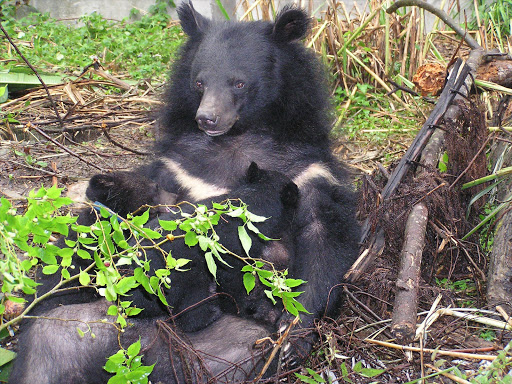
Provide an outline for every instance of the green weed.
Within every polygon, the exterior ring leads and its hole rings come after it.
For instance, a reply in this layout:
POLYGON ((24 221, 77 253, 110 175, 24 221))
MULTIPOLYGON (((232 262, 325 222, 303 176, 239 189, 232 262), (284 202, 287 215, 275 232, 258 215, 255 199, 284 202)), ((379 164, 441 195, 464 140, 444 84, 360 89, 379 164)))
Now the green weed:
MULTIPOLYGON (((25 57, 37 68, 61 72, 80 72, 83 68, 92 63, 92 57, 97 57, 105 68, 116 73, 124 73, 134 79, 157 78, 163 80, 168 70, 169 65, 184 37, 179 25, 170 24, 170 17, 164 12, 155 11, 132 22, 125 20, 118 22, 110 21, 95 13, 80 18, 80 26, 72 26, 59 22, 48 15, 33 14, 19 21, 8 17, 3 24, 9 34, 15 41, 25 57)), ((0 45, 0 57, 13 60, 2 64, 1 69, 9 69, 21 65, 21 59, 5 44, 0 45)), ((167 5, 167 1, 158 4, 167 5)))

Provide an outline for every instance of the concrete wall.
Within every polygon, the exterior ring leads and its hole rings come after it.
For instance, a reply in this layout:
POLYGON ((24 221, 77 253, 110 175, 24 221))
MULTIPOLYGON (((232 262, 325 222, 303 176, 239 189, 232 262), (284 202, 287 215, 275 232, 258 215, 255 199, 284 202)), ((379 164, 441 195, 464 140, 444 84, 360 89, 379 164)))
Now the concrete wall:
MULTIPOLYGON (((89 14, 95 11, 110 19, 119 20, 128 17, 131 9, 136 8, 145 13, 150 6, 155 4, 155 0, 31 0, 30 4, 42 12, 49 12, 51 16, 57 19, 62 19, 77 18, 83 15, 89 14)), ((194 6, 199 12, 205 16, 216 19, 223 19, 223 17, 215 1, 216 0, 193 0, 194 6)), ((367 0, 343 0, 348 10, 351 11, 357 6, 360 11, 368 11, 367 0)), ((292 2, 300 4, 308 9, 310 4, 309 0, 274 0, 278 9, 284 5, 292 2)), ((234 14, 238 0, 220 0, 230 15, 234 14)), ((325 7, 328 0, 313 0, 313 6, 311 11, 321 12, 325 7)), ((467 15, 471 18, 473 6, 472 0, 462 0, 463 7, 467 9, 467 15)), ((428 0, 426 1, 440 7, 441 1, 442 0, 428 0)), ((430 21, 435 20, 432 15, 427 14, 430 21)), ((184 0, 175 0, 177 5, 184 0)), ((239 9, 238 16, 241 16, 239 9)), ((174 9, 172 12, 176 16, 174 9)))

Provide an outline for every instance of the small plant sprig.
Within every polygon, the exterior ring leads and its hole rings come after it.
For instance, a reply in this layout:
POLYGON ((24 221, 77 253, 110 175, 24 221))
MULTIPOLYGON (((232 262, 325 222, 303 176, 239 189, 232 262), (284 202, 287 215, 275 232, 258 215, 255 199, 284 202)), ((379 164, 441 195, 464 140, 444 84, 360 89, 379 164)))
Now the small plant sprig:
POLYGON ((142 365, 142 358, 139 354, 141 350, 141 345, 140 340, 130 345, 127 349, 121 349, 115 354, 109 357, 104 367, 107 372, 115 374, 110 378, 107 384, 148 383, 148 378, 154 368, 154 364, 150 366, 146 366, 142 365))

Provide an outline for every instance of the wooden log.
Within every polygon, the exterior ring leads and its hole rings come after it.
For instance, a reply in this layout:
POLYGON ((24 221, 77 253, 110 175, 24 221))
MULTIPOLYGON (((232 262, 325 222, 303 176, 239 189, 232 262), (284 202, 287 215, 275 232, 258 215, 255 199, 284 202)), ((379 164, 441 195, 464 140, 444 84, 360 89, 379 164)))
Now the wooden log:
POLYGON ((391 331, 394 337, 402 344, 409 344, 414 339, 416 328, 416 324, 419 282, 421 262, 427 224, 428 222, 428 210, 425 204, 419 203, 413 207, 406 224, 404 245, 402 249, 401 258, 401 263, 398 277, 396 282, 397 290, 395 298, 391 327, 391 331))
POLYGON ((478 69, 476 73, 477 79, 492 82, 501 85, 505 87, 512 87, 512 60, 496 60, 481 65, 478 69))
POLYGON ((490 305, 502 305, 506 306, 506 310, 510 312, 512 308, 512 216, 512 211, 509 210, 499 221, 497 225, 497 230, 495 234, 493 246, 490 256, 489 265, 488 276, 487 297, 490 305))

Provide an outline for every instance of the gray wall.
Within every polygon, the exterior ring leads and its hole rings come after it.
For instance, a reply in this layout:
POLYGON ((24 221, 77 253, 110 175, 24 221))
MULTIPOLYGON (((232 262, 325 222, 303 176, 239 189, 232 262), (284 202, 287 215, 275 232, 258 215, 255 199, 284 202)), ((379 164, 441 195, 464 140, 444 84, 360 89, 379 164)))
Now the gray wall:
MULTIPOLYGON (((120 20, 128 16, 132 8, 136 8, 142 11, 147 11, 149 7, 156 2, 153 0, 31 0, 30 4, 36 8, 43 12, 50 12, 51 16, 58 19, 75 18, 91 13, 95 11, 110 19, 120 20)), ((223 18, 216 4, 215 0, 193 0, 195 8, 202 14, 208 17, 219 18, 223 18)), ((368 10, 366 0, 343 0, 349 12, 356 4, 360 11, 368 10)), ((235 7, 239 0, 221 0, 223 5, 230 14, 234 12, 235 7)), ((292 2, 301 3, 307 7, 309 0, 275 0, 277 7, 280 8, 285 4, 292 2)), ((322 9, 328 0, 313 0, 313 10, 322 9)), ((465 0, 461 3, 471 4, 467 8, 469 17, 471 14, 472 4, 472 0, 465 0)), ((427 0, 428 3, 432 3, 439 6, 442 0, 427 0)), ((178 5, 183 0, 175 0, 178 5)), ((238 14, 240 17, 240 9, 238 14)))

